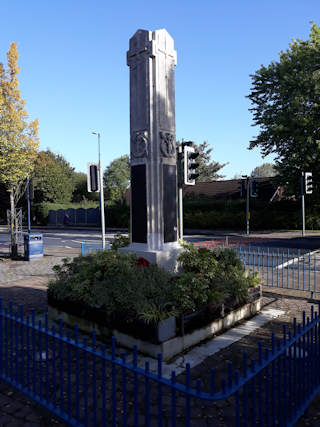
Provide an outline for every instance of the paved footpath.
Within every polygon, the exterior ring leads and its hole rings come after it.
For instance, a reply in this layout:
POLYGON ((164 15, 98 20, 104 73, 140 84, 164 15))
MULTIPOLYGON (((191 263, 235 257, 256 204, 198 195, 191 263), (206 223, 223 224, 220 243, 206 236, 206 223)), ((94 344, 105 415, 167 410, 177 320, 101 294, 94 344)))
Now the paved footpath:
MULTIPOLYGON (((5 304, 12 300, 16 305, 23 304, 28 313, 34 307, 39 314, 44 313, 47 309, 46 291, 48 280, 53 277, 52 266, 61 262, 65 256, 76 256, 79 252, 75 250, 65 250, 61 254, 61 248, 51 249, 42 260, 30 262, 22 261, 12 261, 0 257, 0 295, 3 299, 5 304)), ((198 365, 192 368, 192 379, 200 378, 206 382, 210 368, 214 367, 216 372, 221 375, 225 372, 226 360, 232 361, 235 367, 240 363, 240 357, 242 350, 246 349, 251 357, 255 357, 258 340, 269 342, 271 330, 280 335, 282 331, 282 323, 291 322, 294 317, 300 318, 303 310, 310 312, 311 303, 304 299, 269 293, 264 293, 263 304, 266 307, 284 311, 282 315, 257 329, 253 332, 220 351, 208 357, 198 365)), ((0 381, 0 426, 66 426, 63 422, 19 392, 5 383, 0 381)), ((191 426, 228 426, 232 424, 228 420, 228 407, 222 402, 213 403, 212 411, 204 417, 199 414, 195 414, 191 421, 191 426)), ((297 426, 320 426, 320 397, 317 397, 310 406, 306 414, 298 421, 297 426)), ((176 380, 184 382, 184 372, 176 380)))

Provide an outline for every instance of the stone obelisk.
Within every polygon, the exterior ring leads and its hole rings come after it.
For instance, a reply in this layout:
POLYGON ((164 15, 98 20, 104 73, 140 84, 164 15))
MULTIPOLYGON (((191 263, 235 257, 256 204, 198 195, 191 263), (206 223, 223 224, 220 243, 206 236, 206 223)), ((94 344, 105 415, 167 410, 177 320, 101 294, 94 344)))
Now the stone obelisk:
POLYGON ((163 29, 155 31, 138 30, 130 40, 130 48, 127 54, 127 64, 130 68, 130 144, 131 166, 131 243, 127 250, 133 252, 169 270, 175 270, 176 257, 180 249, 177 239, 177 182, 175 128, 175 94, 174 71, 176 63, 176 55, 173 38, 163 29))

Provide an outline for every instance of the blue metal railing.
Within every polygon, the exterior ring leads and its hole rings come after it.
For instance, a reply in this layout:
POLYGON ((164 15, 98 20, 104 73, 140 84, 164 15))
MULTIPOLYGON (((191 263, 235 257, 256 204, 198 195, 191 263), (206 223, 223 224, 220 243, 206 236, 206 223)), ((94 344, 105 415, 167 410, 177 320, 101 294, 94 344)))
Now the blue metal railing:
POLYGON ((264 349, 259 341, 255 360, 243 352, 242 359, 233 364, 228 362, 226 376, 213 369, 204 378, 205 388, 200 379, 194 379, 191 374, 190 364, 186 364, 185 384, 178 381, 173 370, 170 379, 164 378, 161 355, 159 353, 155 372, 151 372, 149 361, 142 369, 138 364, 137 347, 133 349, 132 360, 124 353, 118 354, 114 339, 111 340, 111 354, 107 353, 105 344, 98 344, 93 330, 89 345, 87 337, 80 338, 76 324, 72 333, 64 330, 61 320, 57 329, 53 326, 49 328, 47 314, 44 321, 36 323, 34 314, 25 318, 22 307, 15 313, 11 303, 8 309, 3 309, 0 298, 0 378, 12 385, 71 425, 115 426, 138 425, 196 425, 200 417, 207 420, 208 425, 215 425, 213 402, 228 399, 225 423, 236 426, 275 425, 292 426, 320 389, 320 316, 312 308, 310 319, 303 314, 302 324, 297 324, 295 319, 291 328, 283 325, 281 339, 272 334, 271 349, 264 349))
MULTIPOLYGON (((89 254, 98 252, 103 250, 102 245, 102 243, 94 243, 82 242, 81 245, 81 255, 86 256, 84 255, 89 255, 89 254)), ((108 244, 107 243, 105 250, 106 250, 110 249, 108 244)))
POLYGON ((259 248, 255 247, 247 248, 237 247, 235 248, 246 268, 250 271, 258 273, 264 286, 310 292, 312 297, 316 293, 320 292, 320 283, 319 276, 320 272, 319 253, 298 249, 285 249, 281 251, 279 248, 259 248))
MULTIPOLYGON (((252 246, 239 246, 233 245, 228 247, 234 249, 238 254, 246 269, 251 272, 258 273, 263 286, 309 292, 312 298, 316 293, 320 293, 320 254, 315 251, 311 252, 305 249, 271 248, 252 246)), ((196 246, 203 247, 208 249, 222 247, 226 246, 202 242, 196 246)))

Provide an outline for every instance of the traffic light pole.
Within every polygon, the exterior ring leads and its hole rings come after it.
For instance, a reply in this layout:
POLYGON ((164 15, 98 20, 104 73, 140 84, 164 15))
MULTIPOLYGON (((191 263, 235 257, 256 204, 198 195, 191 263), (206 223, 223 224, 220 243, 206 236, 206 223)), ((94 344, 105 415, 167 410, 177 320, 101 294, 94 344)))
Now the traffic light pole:
POLYGON ((100 133, 97 133, 98 137, 98 157, 99 163, 98 161, 99 170, 100 190, 100 206, 101 218, 102 238, 102 249, 105 249, 105 221, 104 202, 104 198, 103 177, 101 164, 100 145, 100 133))
POLYGON ((246 179, 246 216, 246 233, 249 237, 249 226, 250 216, 249 207, 250 189, 250 179, 248 176, 246 179))
POLYGON ((304 196, 305 190, 305 184, 304 180, 305 176, 304 177, 304 172, 302 172, 301 181, 301 193, 302 211, 302 237, 306 236, 305 235, 305 194, 304 196))
POLYGON ((28 233, 32 232, 31 231, 31 225, 30 202, 30 181, 28 177, 27 180, 27 189, 26 187, 27 193, 27 213, 28 229, 28 233))
POLYGON ((182 147, 179 143, 178 150, 178 166, 177 170, 178 174, 178 199, 179 219, 179 239, 183 240, 183 198, 182 185, 183 181, 182 176, 182 160, 183 152, 182 147))

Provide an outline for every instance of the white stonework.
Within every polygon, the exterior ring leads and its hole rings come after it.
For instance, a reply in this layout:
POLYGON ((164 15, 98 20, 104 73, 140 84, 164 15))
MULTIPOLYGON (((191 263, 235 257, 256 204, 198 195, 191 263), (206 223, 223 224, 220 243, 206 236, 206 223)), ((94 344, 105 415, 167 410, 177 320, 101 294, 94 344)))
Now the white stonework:
POLYGON ((125 251, 135 252, 139 255, 170 270, 175 270, 175 261, 177 254, 181 249, 178 243, 177 226, 177 188, 176 163, 175 108, 175 97, 174 68, 177 62, 173 38, 163 29, 155 31, 138 30, 130 40, 130 48, 127 54, 127 64, 130 68, 130 142, 131 164, 131 245, 125 251))

